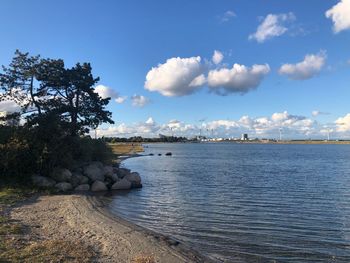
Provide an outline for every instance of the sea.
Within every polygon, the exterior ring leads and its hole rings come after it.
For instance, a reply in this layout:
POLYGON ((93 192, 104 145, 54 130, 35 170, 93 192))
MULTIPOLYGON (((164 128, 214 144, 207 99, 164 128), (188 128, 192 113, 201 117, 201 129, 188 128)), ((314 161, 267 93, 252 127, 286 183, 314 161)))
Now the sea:
POLYGON ((271 144, 233 143, 175 143, 171 144, 145 144, 144 156, 128 159, 121 164, 125 167, 138 172, 142 178, 143 188, 118 193, 108 197, 107 207, 111 212, 136 224, 174 238, 218 262, 350 262, 350 145, 271 144), (171 152, 173 156, 165 156, 166 152, 171 152))

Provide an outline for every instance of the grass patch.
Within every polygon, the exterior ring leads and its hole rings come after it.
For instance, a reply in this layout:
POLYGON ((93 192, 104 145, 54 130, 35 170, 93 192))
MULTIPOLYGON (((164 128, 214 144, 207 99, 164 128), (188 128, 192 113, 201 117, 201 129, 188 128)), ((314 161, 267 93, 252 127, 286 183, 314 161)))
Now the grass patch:
POLYGON ((5 251, 2 253, 0 253, 0 262, 58 262, 91 262, 95 255, 92 250, 85 246, 80 242, 74 242, 59 240, 45 240, 47 241, 38 242, 22 247, 18 248, 11 242, 7 241, 5 244, 5 251))
POLYGON ((130 262, 135 263, 156 263, 156 261, 153 255, 140 255, 136 257, 130 262))
POLYGON ((114 155, 124 155, 135 154, 141 152, 145 151, 144 150, 141 143, 109 143, 108 145, 112 150, 114 155))

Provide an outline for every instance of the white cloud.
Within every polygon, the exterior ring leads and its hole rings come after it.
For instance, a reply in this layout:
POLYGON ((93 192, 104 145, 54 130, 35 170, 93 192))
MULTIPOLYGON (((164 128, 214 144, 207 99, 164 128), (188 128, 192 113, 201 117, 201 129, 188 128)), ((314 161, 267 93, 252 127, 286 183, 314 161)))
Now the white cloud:
POLYGON ((326 138, 329 131, 332 132, 332 138, 346 138, 347 132, 350 132, 350 113, 337 119, 332 126, 322 124, 305 116, 291 114, 286 111, 274 113, 270 116, 251 117, 246 115, 236 120, 228 120, 220 119, 204 122, 197 125, 189 123, 185 123, 179 120, 172 120, 163 124, 158 124, 151 116, 144 122, 129 124, 124 123, 97 130, 98 136, 105 136, 128 137, 135 136, 152 137, 156 137, 160 134, 169 135, 192 137, 199 135, 200 131, 202 135, 207 136, 222 137, 226 138, 231 137, 239 137, 243 133, 248 133, 251 138, 259 137, 260 138, 279 138, 279 132, 282 131, 282 138, 287 139, 298 139, 313 138, 315 139, 326 138))
POLYGON ((325 13, 326 17, 332 19, 333 23, 333 30, 335 33, 339 33, 341 31, 345 30, 350 29, 350 0, 340 0, 340 1, 325 13))
POLYGON ((142 95, 136 95, 136 94, 131 97, 132 102, 132 106, 137 107, 143 107, 148 104, 150 103, 150 99, 149 99, 142 95))
POLYGON ((191 87, 199 87, 205 84, 206 82, 206 78, 204 74, 202 74, 200 75, 194 79, 193 79, 189 85, 191 87))
POLYGON ((121 104, 125 102, 127 98, 127 96, 121 96, 123 97, 119 97, 115 99, 115 103, 116 102, 119 104, 121 104))
POLYGON ((215 50, 213 55, 212 58, 213 63, 217 65, 217 64, 221 63, 224 57, 223 53, 217 50, 215 50))
POLYGON ((12 112, 10 113, 16 112, 20 110, 20 106, 14 102, 9 100, 3 100, 5 101, 0 101, 0 112, 12 112))
POLYGON ((337 131, 340 132, 345 132, 350 131, 350 113, 347 114, 343 117, 338 118, 335 122, 335 123, 337 127, 337 131))
POLYGON ((326 54, 323 50, 318 54, 309 54, 305 56, 303 61, 295 64, 285 64, 280 67, 279 72, 282 75, 286 75, 289 79, 298 80, 304 80, 309 79, 313 77, 320 72, 324 65, 325 65, 326 59, 326 54))
POLYGON ((160 64, 156 67, 152 68, 146 75, 145 88, 150 91, 160 92, 159 93, 165 96, 181 96, 188 95, 196 91, 200 87, 201 81, 195 81, 195 79, 201 76, 204 72, 204 67, 201 63, 201 57, 197 56, 198 57, 183 58, 177 57, 168 59, 164 64, 160 64))
POLYGON ((226 11, 220 18, 220 21, 223 22, 227 22, 233 18, 234 17, 236 17, 236 13, 234 11, 230 10, 226 11))
POLYGON ((262 65, 254 65, 249 68, 244 65, 234 64, 231 69, 225 68, 210 70, 208 76, 208 84, 211 90, 220 95, 226 95, 232 93, 239 93, 243 94, 259 86, 264 77, 270 72, 270 68, 268 64, 262 65))
POLYGON ((312 116, 316 117, 320 115, 329 115, 329 113, 327 112, 323 112, 318 110, 314 110, 313 112, 312 110, 312 114, 311 112, 312 116))
POLYGON ((281 14, 268 14, 262 22, 258 27, 256 32, 253 34, 249 35, 249 39, 251 40, 255 40, 260 43, 262 43, 269 39, 282 35, 288 31, 288 29, 285 24, 288 22, 294 21, 296 19, 294 14, 290 12, 291 13, 281 14))
POLYGON ((121 97, 118 92, 111 88, 107 86, 101 85, 97 85, 95 88, 95 92, 99 94, 100 97, 104 99, 106 98, 110 98, 114 100, 115 102, 119 103, 119 104, 124 102, 125 101, 127 97, 121 97))

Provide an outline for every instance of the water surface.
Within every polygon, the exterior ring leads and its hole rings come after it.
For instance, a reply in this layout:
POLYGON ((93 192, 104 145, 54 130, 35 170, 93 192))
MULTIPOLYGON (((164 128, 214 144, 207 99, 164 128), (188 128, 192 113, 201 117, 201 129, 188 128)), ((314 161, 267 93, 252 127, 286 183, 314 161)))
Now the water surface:
POLYGON ((123 165, 141 174, 144 188, 114 195, 110 200, 109 207, 112 211, 139 225, 174 237, 185 242, 197 250, 219 261, 232 262, 350 262, 350 145, 273 145, 255 144, 208 143, 204 144, 148 144, 145 154, 152 153, 161 155, 140 157, 126 160, 123 165), (170 157, 163 156, 168 151, 174 154, 170 157))

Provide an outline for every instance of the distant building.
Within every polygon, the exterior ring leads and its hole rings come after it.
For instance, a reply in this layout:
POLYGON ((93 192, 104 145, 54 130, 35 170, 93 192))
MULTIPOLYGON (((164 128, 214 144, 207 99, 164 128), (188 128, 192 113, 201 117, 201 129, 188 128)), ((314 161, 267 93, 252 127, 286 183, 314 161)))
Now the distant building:
POLYGON ((242 134, 241 139, 242 140, 247 141, 245 140, 249 140, 248 135, 249 134, 242 134))

